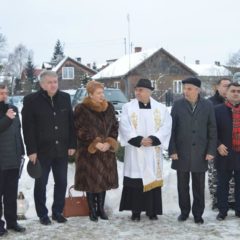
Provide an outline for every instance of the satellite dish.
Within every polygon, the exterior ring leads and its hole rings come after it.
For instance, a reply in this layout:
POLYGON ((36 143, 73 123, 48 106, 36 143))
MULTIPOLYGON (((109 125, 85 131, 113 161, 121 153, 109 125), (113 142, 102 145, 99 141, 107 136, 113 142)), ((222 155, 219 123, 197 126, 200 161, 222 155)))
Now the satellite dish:
POLYGON ((238 82, 240 85, 240 72, 236 72, 235 74, 234 72, 233 78, 233 82, 238 82))

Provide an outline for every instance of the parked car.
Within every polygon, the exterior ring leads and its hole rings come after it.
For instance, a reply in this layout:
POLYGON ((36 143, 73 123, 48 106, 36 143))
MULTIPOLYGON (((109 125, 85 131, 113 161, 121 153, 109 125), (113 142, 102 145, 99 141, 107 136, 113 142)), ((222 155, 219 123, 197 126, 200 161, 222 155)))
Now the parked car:
MULTIPOLYGON (((115 109, 116 116, 119 121, 120 119, 120 117, 122 109, 123 104, 127 103, 128 101, 124 94, 123 93, 120 89, 110 88, 105 88, 104 91, 105 96, 106 100, 112 103, 115 109)), ((87 95, 87 93, 86 88, 78 88, 73 98, 72 105, 73 108, 75 108, 75 106, 83 101, 83 100, 87 95)))

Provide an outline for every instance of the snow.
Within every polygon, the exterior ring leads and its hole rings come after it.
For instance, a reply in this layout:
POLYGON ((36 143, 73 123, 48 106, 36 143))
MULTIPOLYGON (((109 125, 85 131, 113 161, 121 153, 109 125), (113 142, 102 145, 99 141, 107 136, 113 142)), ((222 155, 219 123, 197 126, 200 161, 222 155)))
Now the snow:
POLYGON ((223 66, 219 66, 215 64, 187 64, 187 66, 197 73, 200 76, 230 76, 232 75, 230 71, 228 70, 223 66))
POLYGON ((118 77, 126 75, 130 70, 134 68, 140 64, 155 53, 158 50, 156 49, 152 49, 150 50, 134 53, 129 55, 125 55, 120 58, 98 73, 92 77, 92 78, 96 80, 98 79, 107 78, 118 77))
MULTIPOLYGON (((192 215, 185 223, 180 223, 176 220, 179 213, 176 179, 176 172, 170 168, 170 161, 164 160, 164 176, 165 182, 162 193, 163 197, 163 208, 164 212, 157 221, 150 221, 143 213, 141 216, 141 221, 136 223, 130 220, 130 212, 127 211, 123 212, 118 211, 122 187, 122 176, 123 164, 118 161, 119 181, 120 185, 118 189, 107 191, 105 208, 109 215, 110 221, 101 220, 97 223, 90 221, 88 217, 81 217, 69 218, 67 223, 61 224, 54 222, 49 226, 42 226, 39 222, 35 212, 33 197, 33 192, 34 180, 29 177, 26 171, 26 162, 19 184, 19 191, 23 191, 25 197, 29 202, 29 208, 26 214, 27 220, 22 220, 18 222, 27 228, 26 233, 22 234, 10 231, 4 239, 16 239, 20 240, 35 239, 59 239, 57 240, 69 239, 73 240, 78 239, 91 240, 96 239, 101 240, 109 239, 126 240, 130 239, 139 240, 156 239, 181 240, 192 239, 190 240, 219 239, 225 239, 227 240, 238 239, 240 234, 240 220, 235 217, 233 211, 230 211, 228 216, 225 221, 220 222, 216 220, 217 212, 212 211, 206 179, 206 208, 203 216, 205 221, 204 225, 198 225, 194 223, 192 215)), ((47 189, 47 204, 49 211, 51 208, 54 183, 51 173, 47 189)), ((74 180, 75 164, 69 164, 68 173, 68 188, 72 185, 74 180)), ((73 191, 73 195, 78 195, 81 193, 73 191)), ((51 210, 48 215, 51 216, 51 210)))

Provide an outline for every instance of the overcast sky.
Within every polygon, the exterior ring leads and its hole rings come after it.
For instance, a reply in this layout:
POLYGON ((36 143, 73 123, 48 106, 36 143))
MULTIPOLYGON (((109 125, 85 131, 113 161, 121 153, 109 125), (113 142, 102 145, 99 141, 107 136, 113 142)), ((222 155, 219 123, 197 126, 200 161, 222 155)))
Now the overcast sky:
POLYGON ((240 49, 240 34, 239 30, 240 6, 240 0, 119 0, 2 0, 0 6, 0 30, 7 38, 7 52, 13 51, 15 46, 21 43, 34 52, 34 63, 39 66, 44 61, 50 61, 57 38, 64 44, 64 53, 72 57, 81 57, 83 63, 95 62, 99 64, 104 63, 106 59, 118 58, 125 53, 124 38, 128 38, 128 28, 127 13, 130 17, 130 39, 134 46, 141 46, 144 50, 162 47, 181 60, 192 64, 197 58, 203 63, 211 63, 217 60, 223 63, 227 62, 230 54, 240 49))

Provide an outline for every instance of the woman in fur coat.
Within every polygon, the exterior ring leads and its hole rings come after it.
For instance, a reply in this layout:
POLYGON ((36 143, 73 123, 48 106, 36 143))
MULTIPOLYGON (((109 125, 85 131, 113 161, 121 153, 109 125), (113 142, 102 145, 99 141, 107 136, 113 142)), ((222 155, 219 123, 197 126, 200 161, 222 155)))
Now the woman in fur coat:
POLYGON ((118 179, 116 157, 115 153, 118 145, 117 141, 118 133, 118 122, 115 116, 115 111, 113 105, 105 100, 104 95, 104 88, 101 83, 94 81, 89 81, 86 87, 88 94, 84 101, 76 106, 74 114, 74 120, 77 134, 78 142, 76 162, 75 183, 75 190, 86 191, 90 213, 89 214, 90 220, 97 221, 99 215, 101 219, 107 220, 108 218, 104 210, 104 202, 106 191, 107 190, 113 189, 118 187, 118 179))

